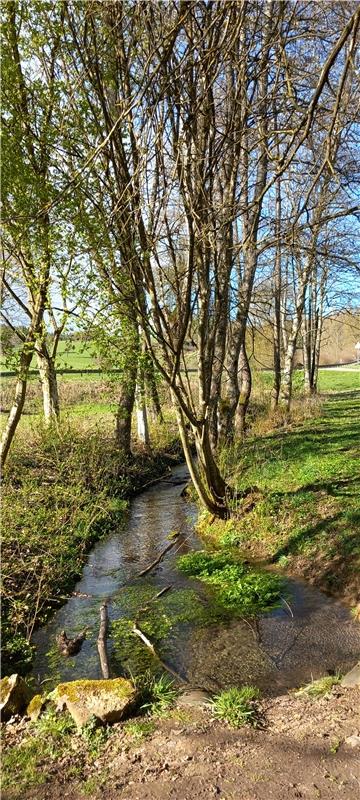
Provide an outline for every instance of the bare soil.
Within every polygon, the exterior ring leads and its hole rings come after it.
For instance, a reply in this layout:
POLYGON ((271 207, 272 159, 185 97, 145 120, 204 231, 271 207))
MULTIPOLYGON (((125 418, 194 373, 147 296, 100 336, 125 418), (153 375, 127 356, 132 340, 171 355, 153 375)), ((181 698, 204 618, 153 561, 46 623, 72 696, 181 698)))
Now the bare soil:
MULTIPOLYGON (((259 728, 230 729, 226 724, 213 719, 210 708, 175 709, 168 718, 159 720, 153 735, 136 744, 119 723, 98 758, 91 763, 85 759, 82 745, 78 748, 74 737, 74 747, 60 763, 55 764, 48 783, 21 794, 22 800, 59 800, 63 798, 78 800, 88 797, 109 800, 203 800, 214 797, 226 800, 292 800, 296 798, 330 800, 353 800, 360 796, 360 689, 348 690, 335 686, 328 696, 315 700, 290 695, 264 700, 261 705, 262 722, 259 728), (68 772, 70 764, 77 764, 81 772, 81 780, 69 781, 68 772)), ((3 800, 12 800, 17 794, 13 791, 2 795, 3 800)), ((6 738, 17 735, 8 728, 6 738)))

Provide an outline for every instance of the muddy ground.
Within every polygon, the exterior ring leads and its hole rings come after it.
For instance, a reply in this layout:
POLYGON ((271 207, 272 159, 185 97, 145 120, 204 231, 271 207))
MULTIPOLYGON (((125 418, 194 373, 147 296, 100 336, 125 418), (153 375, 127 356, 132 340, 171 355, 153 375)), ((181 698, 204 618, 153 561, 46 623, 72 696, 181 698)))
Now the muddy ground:
MULTIPOLYGON (((261 727, 255 729, 247 726, 235 731, 224 723, 214 720, 210 709, 202 707, 177 708, 166 718, 158 720, 153 734, 139 743, 134 742, 119 723, 97 759, 91 763, 87 760, 82 743, 74 735, 71 750, 60 762, 54 764, 46 784, 21 793, 21 798, 30 800, 82 800, 87 797, 109 800, 207 800, 214 797, 224 800, 292 800, 296 798, 331 800, 353 800, 360 796, 360 690, 334 687, 328 696, 315 700, 288 695, 261 701, 261 727), (81 776, 75 781, 69 780, 69 765, 76 765, 81 776)), ((9 725, 5 734, 5 745, 19 736, 15 726, 9 725)), ((19 795, 13 790, 2 794, 3 800, 11 800, 19 795)))

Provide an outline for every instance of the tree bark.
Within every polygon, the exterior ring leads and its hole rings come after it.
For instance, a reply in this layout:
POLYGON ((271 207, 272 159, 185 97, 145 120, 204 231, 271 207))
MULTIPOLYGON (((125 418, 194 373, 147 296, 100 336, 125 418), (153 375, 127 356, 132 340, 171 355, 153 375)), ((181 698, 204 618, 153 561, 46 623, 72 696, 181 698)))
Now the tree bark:
POLYGON ((239 361, 240 373, 240 392, 238 406, 236 416, 236 431, 242 436, 244 435, 246 428, 246 415, 250 398, 252 386, 252 382, 251 371, 246 351, 245 343, 241 348, 239 361))
POLYGON ((148 362, 146 366, 145 373, 145 383, 148 390, 148 393, 151 399, 153 415, 156 420, 161 423, 164 421, 160 400, 157 385, 155 374, 154 366, 150 356, 149 357, 148 362))
POLYGON ((37 360, 40 377, 43 399, 43 405, 45 424, 49 425, 54 421, 58 421, 60 417, 60 405, 57 381, 57 377, 54 360, 48 352, 46 346, 39 344, 37 354, 37 360))
POLYGON ((285 355, 280 392, 280 403, 285 408, 286 412, 290 411, 292 395, 292 380, 294 359, 296 347, 296 340, 297 336, 291 335, 289 338, 285 355))
POLYGON ((108 623, 108 616, 107 603, 105 600, 100 609, 100 624, 99 635, 97 641, 97 645, 99 656, 102 673, 104 679, 109 679, 110 675, 109 662, 108 657, 106 639, 107 641, 108 623))
POLYGON ((136 378, 135 376, 136 368, 132 371, 128 371, 127 375, 123 378, 120 389, 116 419, 116 439, 119 448, 126 457, 131 457, 131 442, 132 416, 135 400, 135 394, 136 378))
POLYGON ((31 349, 24 350, 20 357, 20 363, 18 375, 15 388, 13 403, 9 413, 7 423, 1 438, 0 451, 0 455, 1 467, 3 468, 9 451, 20 419, 23 411, 26 395, 28 373, 34 350, 34 343, 31 349))
POLYGON ((185 422, 183 413, 177 404, 177 399, 172 390, 171 391, 173 403, 176 411, 179 433, 183 449, 185 459, 188 467, 192 482, 201 502, 208 511, 219 518, 227 519, 229 515, 226 499, 226 486, 219 472, 214 460, 210 444, 209 429, 207 432, 205 447, 201 444, 201 433, 195 430, 195 436, 198 440, 197 452, 200 456, 200 465, 198 463, 192 452, 187 429, 185 422), (219 479, 214 487, 212 483, 215 474, 214 467, 216 467, 219 479))
POLYGON ((276 191, 275 224, 276 248, 274 270, 274 305, 273 328, 273 385, 271 395, 271 407, 274 411, 278 405, 281 382, 281 285, 281 188, 280 177, 277 182, 276 191))
POLYGON ((137 432, 138 438, 146 448, 150 448, 150 441, 148 423, 146 399, 145 388, 144 371, 143 367, 139 364, 136 387, 136 406, 137 432))

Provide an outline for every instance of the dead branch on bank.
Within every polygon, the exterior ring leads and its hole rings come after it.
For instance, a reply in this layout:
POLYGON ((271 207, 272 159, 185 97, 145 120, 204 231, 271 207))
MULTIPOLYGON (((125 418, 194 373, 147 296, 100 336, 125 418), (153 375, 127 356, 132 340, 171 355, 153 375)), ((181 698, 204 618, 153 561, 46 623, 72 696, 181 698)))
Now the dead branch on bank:
POLYGON ((139 491, 143 491, 144 489, 149 487, 164 480, 164 479, 168 478, 171 473, 171 468, 169 468, 164 474, 159 477, 158 477, 147 482, 140 487, 139 491))

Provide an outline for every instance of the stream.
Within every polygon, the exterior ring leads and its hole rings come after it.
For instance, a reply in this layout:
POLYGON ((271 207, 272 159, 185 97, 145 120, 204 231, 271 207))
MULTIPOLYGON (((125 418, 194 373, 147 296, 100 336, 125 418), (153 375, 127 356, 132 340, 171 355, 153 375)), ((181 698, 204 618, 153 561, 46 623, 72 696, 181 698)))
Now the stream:
POLYGON ((156 660, 140 640, 131 633, 131 625, 139 610, 149 604, 149 611, 145 610, 138 623, 156 645, 157 652, 163 660, 193 686, 213 691, 247 683, 255 684, 267 695, 276 695, 334 671, 346 672, 358 660, 360 649, 360 629, 352 619, 349 611, 337 601, 298 579, 286 579, 287 603, 255 620, 242 618, 220 619, 213 613, 211 591, 202 583, 187 577, 175 568, 178 556, 203 547, 194 529, 197 513, 196 506, 181 499, 181 490, 189 477, 185 464, 174 468, 170 477, 150 487, 132 500, 128 513, 119 528, 96 544, 88 556, 82 575, 75 588, 79 596, 72 596, 33 637, 36 653, 32 673, 35 682, 49 689, 61 681, 102 677, 96 643, 99 629, 99 611, 101 603, 108 598, 111 627, 108 643, 111 677, 157 669, 156 660), (70 638, 82 630, 88 625, 87 637, 78 655, 68 658, 61 656, 55 637, 64 629, 70 638), (179 532, 176 543, 156 568, 144 577, 138 577, 139 572, 151 564, 169 542, 169 532, 179 532), (152 600, 158 592, 169 586, 173 587, 156 601, 152 600))

